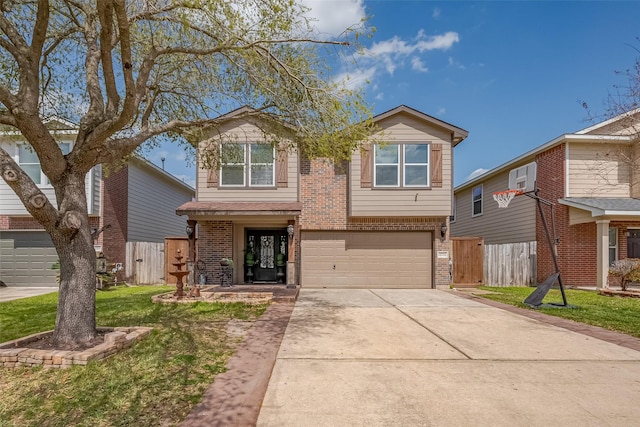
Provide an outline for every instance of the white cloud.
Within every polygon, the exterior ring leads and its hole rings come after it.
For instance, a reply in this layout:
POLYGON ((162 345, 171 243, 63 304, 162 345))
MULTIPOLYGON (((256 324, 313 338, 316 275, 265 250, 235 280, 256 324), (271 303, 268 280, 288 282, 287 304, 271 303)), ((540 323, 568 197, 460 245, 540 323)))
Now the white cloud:
POLYGON ((362 87, 369 82, 374 75, 376 71, 376 67, 371 67, 366 69, 358 69, 351 71, 347 71, 335 77, 335 81, 340 82, 346 87, 350 89, 357 89, 362 87))
POLYGON ((378 93, 375 97, 376 100, 380 101, 384 99, 384 94, 385 93, 382 92, 378 93))
POLYGON ((436 19, 440 18, 441 14, 441 9, 436 7, 436 8, 433 9, 432 17, 435 19, 436 19))
POLYGON ((449 67, 450 66, 463 70, 467 68, 466 67, 452 57, 449 57, 448 60, 449 67))
POLYGON ((428 72, 428 68, 424 65, 423 61, 418 57, 414 57, 411 59, 412 69, 421 72, 428 72))
POLYGON ((315 0, 299 0, 301 4, 312 9, 305 14, 312 20, 311 24, 321 35, 327 38, 339 37, 347 28, 359 25, 366 16, 363 0, 341 0, 337 1, 315 0))
POLYGON ((479 168, 475 170, 465 179, 470 180, 483 174, 489 171, 489 169, 479 168))
POLYGON ((446 108, 444 107, 439 107, 436 113, 437 116, 442 116, 446 114, 446 108))

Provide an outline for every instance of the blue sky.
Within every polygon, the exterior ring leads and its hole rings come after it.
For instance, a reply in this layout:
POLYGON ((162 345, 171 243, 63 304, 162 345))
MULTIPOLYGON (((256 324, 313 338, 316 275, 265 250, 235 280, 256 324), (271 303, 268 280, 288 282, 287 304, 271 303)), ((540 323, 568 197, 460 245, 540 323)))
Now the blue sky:
MULTIPOLYGON (((633 67, 640 46, 637 20, 640 15, 640 2, 550 1, 435 2, 425 1, 300 0, 313 8, 310 13, 319 30, 329 37, 366 15, 371 16, 368 24, 376 28, 375 36, 363 42, 369 53, 357 60, 357 67, 342 68, 337 61, 336 74, 350 74, 352 84, 362 86, 376 114, 404 104, 469 131, 469 137, 455 149, 455 185, 461 184, 475 173, 495 167, 564 133, 574 132, 591 124, 581 104, 587 101, 594 112, 603 112, 607 95, 615 90, 613 85, 623 85, 627 80, 614 72, 633 67)), ((195 171, 177 147, 163 147, 148 154, 149 159, 160 166, 160 156, 166 157, 165 167, 168 171, 193 184, 195 171)))

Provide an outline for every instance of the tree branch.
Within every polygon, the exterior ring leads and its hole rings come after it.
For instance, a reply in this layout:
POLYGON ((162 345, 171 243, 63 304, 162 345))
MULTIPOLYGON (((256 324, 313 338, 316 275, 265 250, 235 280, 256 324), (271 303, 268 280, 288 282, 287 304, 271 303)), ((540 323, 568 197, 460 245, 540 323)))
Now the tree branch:
POLYGON ((119 97, 117 89, 115 74, 113 68, 113 60, 111 50, 113 36, 113 6, 112 2, 104 0, 99 0, 97 3, 99 21, 101 26, 100 33, 100 50, 105 89, 107 97, 107 104, 106 109, 107 117, 111 118, 115 116, 119 103, 119 97))
POLYGON ((17 165, 11 156, 2 148, 0 148, 0 174, 4 180, 13 190, 20 199, 30 214, 49 231, 54 228, 59 216, 57 210, 40 190, 30 177, 17 165))

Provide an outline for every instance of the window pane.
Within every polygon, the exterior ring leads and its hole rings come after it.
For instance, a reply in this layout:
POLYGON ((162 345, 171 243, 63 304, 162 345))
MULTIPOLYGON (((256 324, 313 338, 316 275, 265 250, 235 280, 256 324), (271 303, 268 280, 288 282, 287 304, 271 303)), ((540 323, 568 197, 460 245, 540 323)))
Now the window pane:
POLYGON ((616 261, 616 249, 614 248, 609 248, 609 265, 613 264, 614 261, 616 261))
POLYGON ((222 175, 221 184, 224 185, 244 185, 244 166, 240 165, 227 165, 222 166, 222 170, 221 177, 222 175))
POLYGON ((27 163, 39 163, 39 160, 36 154, 29 145, 25 144, 19 144, 19 160, 20 164, 27 163))
POLYGON ((34 165, 21 165, 21 167, 26 174, 30 176, 33 181, 37 184, 41 184, 41 171, 40 166, 41 165, 38 164, 34 165))
POLYGON ((472 192, 473 194, 473 200, 480 199, 482 196, 482 187, 480 186, 476 186, 478 187, 473 188, 472 192))
POLYGON ((251 185, 262 186, 273 186, 273 165, 251 165, 251 185))
POLYGON ((69 154, 71 145, 70 143, 59 143, 59 146, 61 150, 64 155, 69 154))
POLYGON ((375 164, 392 163, 398 163, 398 145, 388 145, 381 147, 376 145, 375 150, 375 164))
POLYGON ((404 177, 405 185, 410 186, 428 186, 428 179, 427 166, 423 165, 405 165, 405 175, 404 177))
POLYGON ((617 228, 609 228, 609 246, 617 246, 617 228))
POLYGON ((428 163, 428 145, 424 144, 408 144, 404 146, 405 148, 405 163, 428 163))
POLYGON ((376 166, 376 180, 375 184, 379 186, 398 186, 398 166, 390 165, 385 165, 383 166, 376 166))
POLYGON ((482 204, 480 200, 476 201, 474 201, 473 206, 473 215, 478 215, 482 213, 482 204))
POLYGON ((222 145, 222 150, 221 163, 244 164, 245 159, 244 152, 245 144, 236 144, 230 143, 222 145))
POLYGON ((250 144, 250 159, 251 163, 273 163, 274 158, 273 153, 273 148, 271 145, 263 144, 250 144))

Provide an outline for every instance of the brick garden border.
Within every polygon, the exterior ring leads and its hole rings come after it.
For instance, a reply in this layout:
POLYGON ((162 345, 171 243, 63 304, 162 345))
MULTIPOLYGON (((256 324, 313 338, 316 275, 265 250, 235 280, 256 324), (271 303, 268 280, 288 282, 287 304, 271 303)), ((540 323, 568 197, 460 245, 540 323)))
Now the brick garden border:
POLYGON ((147 327, 117 327, 113 328, 99 327, 97 332, 105 332, 104 342, 93 347, 80 351, 74 351, 46 349, 32 349, 23 347, 24 345, 38 340, 53 333, 53 330, 39 333, 0 344, 0 367, 8 368, 42 366, 46 368, 65 368, 75 365, 85 365, 90 361, 104 359, 123 349, 129 348, 136 341, 141 339, 149 334, 153 328, 147 327))

